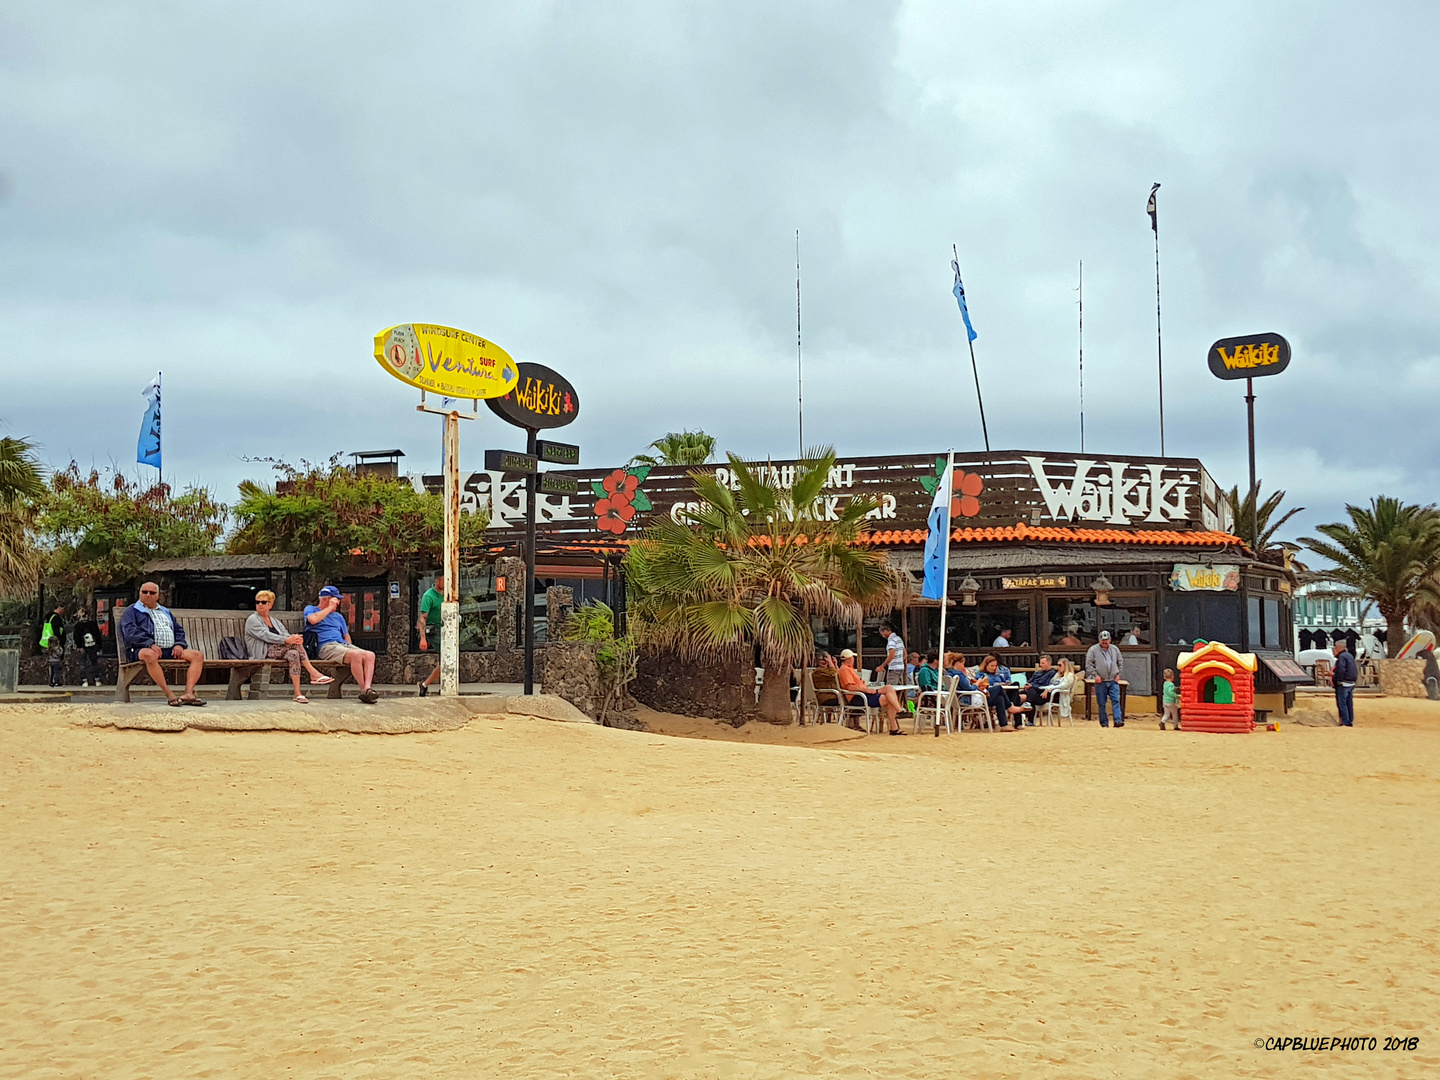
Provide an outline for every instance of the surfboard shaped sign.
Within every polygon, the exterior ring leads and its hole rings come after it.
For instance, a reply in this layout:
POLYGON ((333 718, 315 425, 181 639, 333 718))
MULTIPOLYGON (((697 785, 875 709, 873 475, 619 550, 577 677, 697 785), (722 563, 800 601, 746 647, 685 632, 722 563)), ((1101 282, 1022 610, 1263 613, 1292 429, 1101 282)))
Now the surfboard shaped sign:
POLYGON ((382 367, 397 379, 425 391, 455 398, 491 399, 504 395, 514 388, 519 376, 518 365, 501 347, 474 334, 447 326, 417 323, 397 325, 381 331, 374 339, 374 356, 382 367))
POLYGON ((519 377, 513 389, 505 394, 488 399, 486 405, 500 418, 515 426, 535 430, 565 426, 577 419, 579 408, 578 395, 567 379, 547 367, 535 363, 523 362, 518 365, 519 377))
POLYGON ((1291 360, 1291 350, 1288 341, 1278 334, 1261 334, 1222 339, 1212 344, 1208 356, 1208 364, 1212 374, 1221 379, 1234 380, 1277 374, 1285 370, 1291 360))

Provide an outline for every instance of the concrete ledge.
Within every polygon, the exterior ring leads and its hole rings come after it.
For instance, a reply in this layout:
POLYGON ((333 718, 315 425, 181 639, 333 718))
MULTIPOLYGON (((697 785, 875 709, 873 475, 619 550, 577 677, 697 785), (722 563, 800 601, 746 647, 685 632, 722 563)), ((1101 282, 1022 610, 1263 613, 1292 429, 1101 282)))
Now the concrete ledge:
POLYGON ((528 695, 490 695, 460 698, 473 713, 492 715, 502 713, 521 715, 562 722, 585 723, 593 724, 595 721, 569 702, 557 696, 548 694, 528 695))
POLYGON ((369 706, 350 700, 315 702, 304 706, 287 701, 212 701, 206 708, 172 707, 147 702, 87 706, 83 715, 70 721, 77 727, 105 727, 171 732, 189 729, 208 731, 243 731, 332 732, 398 734, 456 730, 468 724, 471 714, 462 699, 410 699, 383 700, 369 706))

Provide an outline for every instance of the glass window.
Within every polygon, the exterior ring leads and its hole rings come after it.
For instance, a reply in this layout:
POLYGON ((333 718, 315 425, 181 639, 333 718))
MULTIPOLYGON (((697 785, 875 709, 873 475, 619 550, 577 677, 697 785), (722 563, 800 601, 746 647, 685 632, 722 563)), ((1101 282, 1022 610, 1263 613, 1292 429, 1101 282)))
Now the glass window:
POLYGON ((1166 593, 1164 600, 1164 627, 1165 639, 1168 644, 1192 646, 1195 640, 1218 641, 1238 648, 1240 626, 1238 597, 1230 593, 1196 593, 1166 593))
POLYGON ((1108 606, 1096 608, 1099 630, 1109 630, 1114 641, 1123 646, 1147 646, 1153 643, 1151 632, 1151 609, 1149 600, 1134 598, 1116 598, 1108 606))
POLYGON ((1280 604, 1278 600, 1266 598, 1263 603, 1264 611, 1263 641, 1265 648, 1276 649, 1281 648, 1280 604))
POLYGON ((342 582, 335 584, 341 594, 339 612, 345 618, 352 641, 361 646, 384 652, 386 602, 384 597, 385 581, 342 582))
POLYGON ((1261 632, 1261 599, 1256 596, 1249 596, 1247 610, 1248 647, 1252 648, 1259 647, 1262 639, 1261 632))
POLYGON ((1095 643, 1098 634, 1096 608, 1092 599, 1053 597, 1046 600, 1047 645, 1065 648, 1079 648, 1095 643))
POLYGON ((976 647, 984 648, 999 647, 994 645, 1004 631, 1010 630, 1010 647, 1031 647, 1030 599, 981 599, 976 609, 977 629, 976 647))

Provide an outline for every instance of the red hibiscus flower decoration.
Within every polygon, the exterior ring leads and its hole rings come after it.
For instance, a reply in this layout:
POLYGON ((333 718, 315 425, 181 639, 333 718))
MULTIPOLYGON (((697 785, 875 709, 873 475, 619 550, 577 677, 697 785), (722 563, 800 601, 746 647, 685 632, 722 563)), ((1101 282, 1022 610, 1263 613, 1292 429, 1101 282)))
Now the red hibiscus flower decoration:
POLYGON ((953 484, 953 494, 951 502, 950 512, 952 519, 959 516, 972 517, 979 513, 980 505, 978 497, 984 489, 983 478, 977 474, 961 472, 957 470, 954 475, 953 484))
POLYGON ((649 512, 653 507, 639 485, 648 474, 648 468, 643 467, 633 470, 617 469, 608 474, 600 484, 593 485, 597 499, 595 510, 598 529, 618 535, 625 531, 638 512, 649 512))

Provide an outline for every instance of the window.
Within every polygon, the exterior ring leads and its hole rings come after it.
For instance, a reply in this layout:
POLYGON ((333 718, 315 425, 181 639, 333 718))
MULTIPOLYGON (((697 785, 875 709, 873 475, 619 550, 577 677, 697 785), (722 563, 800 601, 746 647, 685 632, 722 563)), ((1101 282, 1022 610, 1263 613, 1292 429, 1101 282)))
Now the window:
POLYGON ((1240 642, 1240 606, 1238 596, 1232 593, 1188 593, 1166 592, 1164 599, 1164 633, 1166 643, 1191 647, 1195 640, 1218 641, 1237 648, 1240 642))
MULTIPOLYGON (((947 611, 945 650, 989 650, 1003 630, 1011 630, 1011 647, 1032 647, 1030 608, 1029 597, 1022 599, 981 598, 975 608, 958 604, 947 611)), ((935 616, 938 624, 938 610, 935 616)))
POLYGON ((1248 596, 1247 611, 1248 647, 1253 648, 1260 647, 1261 637, 1261 601, 1259 596, 1248 596))
POLYGON ((1274 649, 1281 648, 1281 637, 1280 604, 1278 600, 1268 598, 1263 601, 1263 640, 1265 648, 1274 649))
POLYGON ((1154 644, 1152 629, 1152 611, 1150 599, 1141 597, 1114 597, 1109 605, 1097 606, 1092 599, 1051 597, 1047 601, 1047 644, 1059 648, 1077 648, 1095 643, 1101 630, 1110 630, 1113 641, 1122 646, 1150 646, 1154 644))
MULTIPOLYGON (((497 644, 498 622, 494 568, 492 563, 461 567, 459 580, 460 652, 493 650, 497 644)), ((412 584, 411 652, 419 652, 417 625, 420 617, 420 602, 433 583, 438 570, 420 575, 412 584)))
POLYGON ((386 620, 385 581, 353 581, 336 583, 340 596, 339 613, 346 619, 348 631, 353 642, 363 647, 383 652, 386 620))

